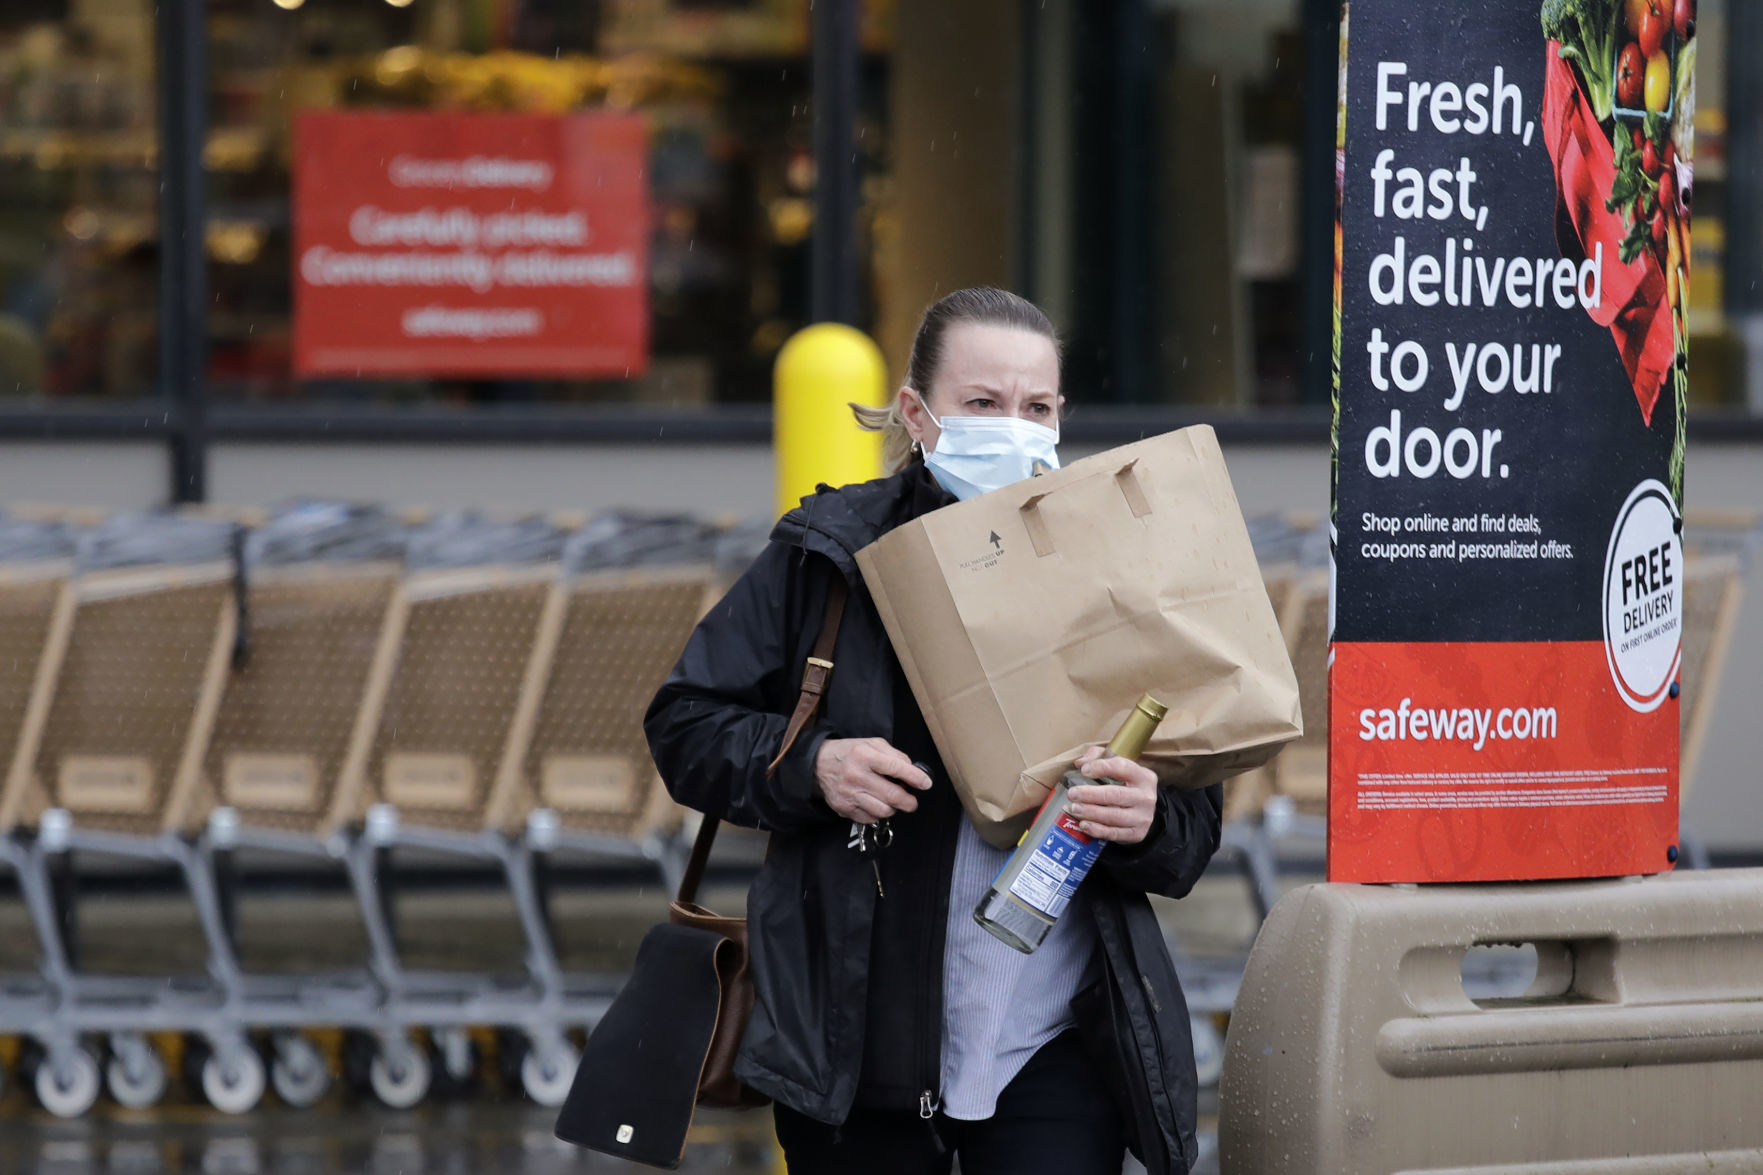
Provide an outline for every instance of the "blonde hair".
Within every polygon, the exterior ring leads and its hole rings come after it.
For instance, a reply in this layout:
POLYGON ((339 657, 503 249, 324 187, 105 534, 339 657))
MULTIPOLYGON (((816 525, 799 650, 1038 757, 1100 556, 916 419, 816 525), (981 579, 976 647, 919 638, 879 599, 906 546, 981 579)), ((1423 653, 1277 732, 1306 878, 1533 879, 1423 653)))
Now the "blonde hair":
POLYGON ((889 407, 881 408, 851 402, 849 405, 861 430, 883 433, 883 469, 889 475, 899 472, 908 466, 914 457, 914 442, 907 428, 900 405, 900 397, 897 391, 889 407))
MULTIPOLYGON (((905 384, 927 398, 942 358, 945 332, 951 326, 967 322, 1006 326, 1029 331, 1049 339, 1058 355, 1061 343, 1051 321, 1036 305, 1013 293, 991 287, 974 287, 953 291, 927 308, 916 331, 907 366, 905 384)), ((887 408, 849 403, 857 423, 861 429, 883 433, 883 467, 889 475, 903 470, 914 459, 914 444, 901 409, 901 396, 898 390, 887 408)))

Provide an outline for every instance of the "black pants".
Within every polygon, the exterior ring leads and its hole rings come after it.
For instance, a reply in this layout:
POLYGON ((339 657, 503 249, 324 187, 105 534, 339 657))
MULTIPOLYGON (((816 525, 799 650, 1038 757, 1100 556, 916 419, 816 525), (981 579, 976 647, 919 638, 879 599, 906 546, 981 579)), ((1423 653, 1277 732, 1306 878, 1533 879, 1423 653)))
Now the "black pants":
POLYGON ((993 1117, 982 1121, 963 1121, 939 1115, 928 1123, 915 1112, 854 1108, 844 1124, 836 1128, 814 1121, 780 1104, 775 1107, 776 1131, 792 1175, 948 1175, 958 1153, 964 1175, 1120 1175, 1126 1147, 1120 1117, 1076 1035, 1068 1031, 1042 1047, 1000 1094, 993 1117))

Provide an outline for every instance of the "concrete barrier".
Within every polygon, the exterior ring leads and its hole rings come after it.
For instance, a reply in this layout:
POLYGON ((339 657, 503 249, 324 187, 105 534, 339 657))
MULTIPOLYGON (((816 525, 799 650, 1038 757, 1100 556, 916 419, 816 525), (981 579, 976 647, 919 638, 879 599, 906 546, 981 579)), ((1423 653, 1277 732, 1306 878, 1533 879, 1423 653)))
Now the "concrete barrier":
POLYGON ((1251 955, 1231 1023, 1220 1090, 1220 1158, 1224 1175, 1323 1173, 1330 1175, 1663 1175, 1668 1172, 1763 1172, 1763 870, 1721 870, 1612 881, 1433 887, 1314 885, 1292 891, 1270 912, 1251 955), (1535 978, 1522 992, 1465 991, 1465 956, 1476 947, 1528 943, 1536 950, 1535 978))

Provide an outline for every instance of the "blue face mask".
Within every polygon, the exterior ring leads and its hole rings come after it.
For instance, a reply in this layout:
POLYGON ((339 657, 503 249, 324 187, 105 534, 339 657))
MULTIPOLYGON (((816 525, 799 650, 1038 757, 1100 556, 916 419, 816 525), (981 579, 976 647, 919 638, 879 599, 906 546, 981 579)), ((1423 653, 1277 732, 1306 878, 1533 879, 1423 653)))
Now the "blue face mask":
POLYGON ((949 416, 938 421, 941 432, 932 451, 925 453, 925 463, 941 486, 962 501, 1031 477, 1038 462, 1050 469, 1060 468, 1056 448, 1059 437, 1057 431, 1040 424, 1014 417, 949 416))

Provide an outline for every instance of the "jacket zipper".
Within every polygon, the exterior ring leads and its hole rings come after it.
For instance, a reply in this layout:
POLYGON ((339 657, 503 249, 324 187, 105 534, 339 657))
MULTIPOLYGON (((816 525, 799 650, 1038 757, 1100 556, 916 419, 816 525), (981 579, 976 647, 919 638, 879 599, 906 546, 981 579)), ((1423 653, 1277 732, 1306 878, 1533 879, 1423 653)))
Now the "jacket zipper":
POLYGON ((959 834, 958 826, 952 822, 948 826, 956 831, 954 836, 939 837, 935 877, 940 881, 930 889, 929 915, 926 919, 919 974, 927 976, 921 1010, 918 1069, 925 1081, 919 1097, 919 1116, 929 1126, 938 1154, 946 1149, 935 1125, 935 1115, 940 1107, 940 1068, 943 986, 943 966, 931 967, 932 960, 942 963, 941 953, 937 948, 941 936, 946 935, 948 910, 946 897, 941 900, 935 895, 946 894, 947 886, 939 882, 951 876, 953 865, 953 842, 959 834))
MULTIPOLYGON (((1161 1007, 1149 975, 1139 972, 1139 979, 1151 1006, 1151 1014, 1148 1018, 1151 1040, 1157 1059, 1160 1072, 1167 1074, 1169 1069, 1165 1055, 1161 1026, 1161 1007)), ((1184 1163, 1190 1168, 1195 1159, 1187 1153, 1185 1137, 1178 1123, 1175 1132, 1175 1141, 1184 1163)))

